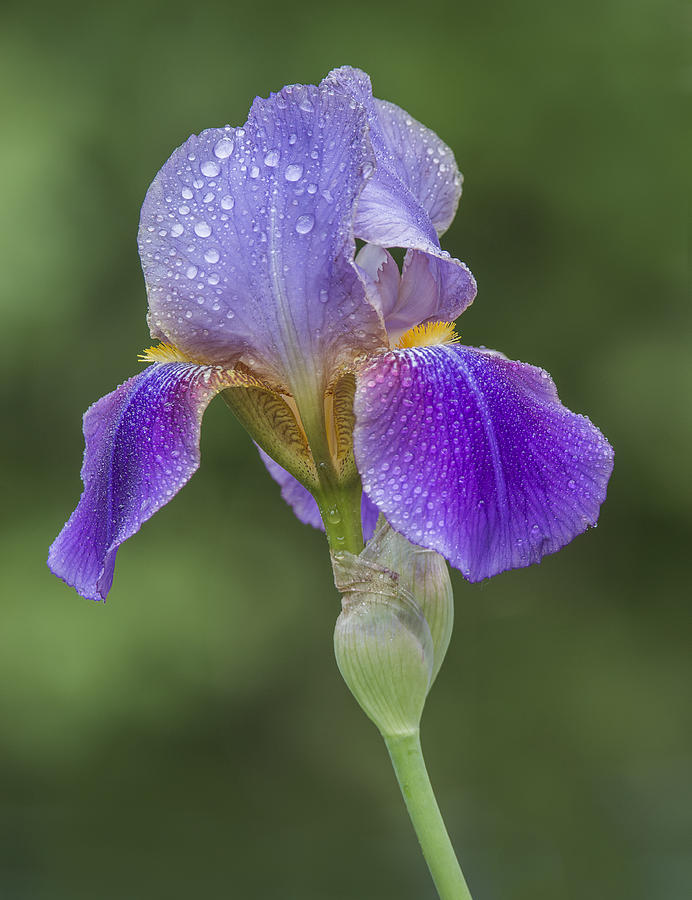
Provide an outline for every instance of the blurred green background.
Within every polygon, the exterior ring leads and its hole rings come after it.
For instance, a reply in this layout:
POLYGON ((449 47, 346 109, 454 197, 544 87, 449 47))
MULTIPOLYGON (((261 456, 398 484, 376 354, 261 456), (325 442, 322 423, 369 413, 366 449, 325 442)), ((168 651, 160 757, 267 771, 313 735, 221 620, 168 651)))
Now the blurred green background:
POLYGON ((683 219, 691 145, 682 113, 688 79, 682 7, 652 0, 466 2, 451 5, 182 2, 58 3, 5 1, 0 25, 1 171, 0 221, 3 510, 0 577, 0 896, 9 900, 103 900, 208 897, 410 900, 435 896, 378 737, 340 681, 330 643, 338 608, 323 538, 295 521, 241 429, 218 399, 204 418, 202 468, 185 490, 121 550, 109 603, 86 602, 48 573, 45 551, 80 494, 81 412, 138 369, 136 353, 147 344, 144 290, 135 242, 139 208, 149 183, 172 149, 206 126, 244 122, 251 99, 292 81, 314 82, 339 63, 357 64, 372 73, 377 95, 398 102, 453 146, 467 180, 462 205, 444 246, 469 264, 480 282, 479 298, 460 323, 464 342, 491 346, 551 370, 566 404, 591 416, 616 447, 616 469, 599 527, 538 566, 471 587, 455 575, 457 621, 453 643, 423 719, 428 765, 476 900, 683 900, 692 891, 691 740, 689 624, 691 372, 683 219))

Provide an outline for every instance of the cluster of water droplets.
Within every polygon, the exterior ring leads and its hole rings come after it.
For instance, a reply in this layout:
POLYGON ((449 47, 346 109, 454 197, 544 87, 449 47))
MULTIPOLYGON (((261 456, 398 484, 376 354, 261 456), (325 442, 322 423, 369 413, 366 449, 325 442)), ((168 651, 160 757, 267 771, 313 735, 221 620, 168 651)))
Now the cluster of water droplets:
MULTIPOLYGON (((330 242, 340 247, 334 232, 343 227, 333 185, 343 191, 345 182, 373 174, 369 163, 358 172, 347 171, 349 154, 357 150, 349 140, 338 146, 340 119, 331 122, 329 109, 315 118, 316 90, 294 85, 268 101, 257 101, 246 128, 213 129, 192 138, 172 157, 156 179, 152 202, 145 201, 140 238, 141 254, 149 292, 151 324, 156 331, 184 347, 198 344, 222 346, 243 339, 246 347, 259 331, 281 331, 281 322, 271 319, 277 281, 301 283, 311 265, 323 283, 314 285, 310 300, 325 305, 338 296, 338 318, 355 317, 356 299, 328 288, 330 242), (280 121, 276 110, 289 108, 285 121, 280 121), (324 167, 325 154, 331 160, 328 172, 324 167)), ((314 330, 316 338, 333 326, 316 324, 314 330)), ((279 292, 293 296, 287 286, 279 292)))
POLYGON ((443 553, 472 580, 531 563, 563 546, 596 520, 612 463, 612 453, 605 439, 586 418, 573 413, 560 404, 549 376, 542 370, 464 348, 415 348, 375 360, 360 381, 356 399, 356 453, 366 493, 396 528, 413 541, 443 553))

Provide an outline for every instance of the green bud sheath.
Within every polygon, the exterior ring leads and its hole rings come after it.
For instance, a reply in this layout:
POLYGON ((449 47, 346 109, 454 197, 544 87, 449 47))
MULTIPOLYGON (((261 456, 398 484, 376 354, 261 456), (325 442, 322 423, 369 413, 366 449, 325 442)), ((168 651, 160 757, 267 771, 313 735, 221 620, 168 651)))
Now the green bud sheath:
POLYGON ((398 574, 398 584, 405 586, 413 597, 429 626, 434 646, 434 660, 431 686, 443 662, 452 634, 454 615, 453 592, 447 563, 441 555, 413 544, 389 526, 384 517, 380 516, 374 535, 361 555, 362 558, 374 561, 398 574))
MULTIPOLYGON (((344 598, 343 609, 336 623, 334 641, 337 663, 343 677, 359 704, 383 735, 392 736, 410 734, 418 728, 433 671, 434 651, 429 627, 415 602, 387 571, 370 565, 374 591, 348 590, 344 598)), ((347 554, 352 558, 341 562, 348 569, 350 563, 362 574, 364 568, 360 558, 347 554)))

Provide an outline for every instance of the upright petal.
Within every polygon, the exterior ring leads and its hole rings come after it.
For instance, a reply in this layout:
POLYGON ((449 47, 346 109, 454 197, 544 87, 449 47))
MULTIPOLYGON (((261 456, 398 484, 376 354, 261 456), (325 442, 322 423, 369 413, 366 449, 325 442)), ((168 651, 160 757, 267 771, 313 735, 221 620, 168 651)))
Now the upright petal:
POLYGON ((265 100, 257 98, 244 129, 216 128, 192 137, 174 153, 153 181, 143 205, 140 230, 140 249, 148 291, 152 334, 170 341, 194 357, 207 361, 229 363, 242 358, 251 368, 294 389, 308 380, 321 385, 339 364, 383 342, 381 321, 366 298, 353 262, 352 218, 355 202, 374 166, 365 111, 359 103, 327 88, 291 86, 265 100))
POLYGON ((380 183, 405 207, 412 209, 410 198, 423 210, 439 235, 450 226, 456 212, 461 194, 462 178, 452 151, 434 132, 417 121, 404 110, 392 103, 374 98, 370 78, 361 70, 346 66, 330 72, 324 83, 333 84, 353 97, 367 109, 373 146, 378 164, 378 172, 369 185, 368 193, 380 183))
POLYGON ((354 444, 356 459, 366 493, 394 527, 412 542, 441 553, 471 581, 477 581, 505 570, 529 565, 562 547, 590 525, 595 525, 612 468, 613 450, 598 429, 585 417, 571 412, 560 403, 553 382, 544 370, 467 347, 453 345, 406 349, 377 356, 359 373, 356 392, 354 444))
POLYGON ((461 192, 461 177, 452 152, 436 135, 393 104, 373 98, 370 79, 363 71, 343 66, 329 74, 322 84, 332 85, 361 103, 367 109, 371 140, 377 165, 358 201, 354 225, 354 234, 362 240, 385 247, 402 247, 428 254, 427 266, 434 281, 446 283, 447 319, 455 319, 472 302, 476 293, 476 284, 467 266, 440 249, 438 234, 446 230, 454 217, 461 192))
MULTIPOLYGON (((294 477, 258 447, 260 456, 271 476, 281 489, 281 495, 284 500, 292 509, 298 519, 303 523, 323 531, 324 527, 317 503, 311 493, 294 477)), ((373 535, 378 517, 378 510, 367 496, 363 493, 361 512, 363 535, 364 540, 368 541, 373 535)))
POLYGON ((103 600, 111 588, 117 548, 181 489, 200 465, 199 440, 201 417, 211 398, 223 388, 242 383, 242 376, 223 368, 182 363, 158 363, 149 367, 91 406, 84 415, 85 454, 81 473, 84 489, 77 507, 51 547, 48 562, 50 570, 88 599, 103 600))
POLYGON ((370 243, 364 245, 356 256, 356 261, 366 285, 366 291, 369 298, 379 311, 382 316, 388 333, 387 320, 390 315, 397 305, 400 285, 400 273, 396 262, 388 250, 370 243))

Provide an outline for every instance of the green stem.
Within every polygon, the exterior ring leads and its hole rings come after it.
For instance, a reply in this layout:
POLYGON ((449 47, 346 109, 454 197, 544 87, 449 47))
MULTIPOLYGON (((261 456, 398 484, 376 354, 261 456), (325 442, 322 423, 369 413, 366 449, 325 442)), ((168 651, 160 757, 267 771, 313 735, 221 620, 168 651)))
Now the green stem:
POLYGON ((314 495, 323 520, 328 541, 332 551, 347 551, 357 555, 364 548, 361 520, 361 508, 362 488, 358 474, 354 469, 354 477, 345 482, 337 474, 328 444, 323 406, 314 411, 310 406, 303 410, 298 404, 303 424, 315 465, 319 486, 314 495))
POLYGON ((438 893, 441 900, 473 900, 458 862, 438 806, 426 768, 420 742, 419 731, 409 734, 384 737, 409 814, 438 893))

